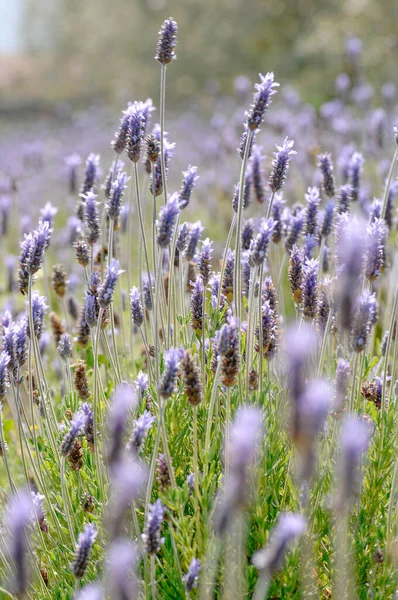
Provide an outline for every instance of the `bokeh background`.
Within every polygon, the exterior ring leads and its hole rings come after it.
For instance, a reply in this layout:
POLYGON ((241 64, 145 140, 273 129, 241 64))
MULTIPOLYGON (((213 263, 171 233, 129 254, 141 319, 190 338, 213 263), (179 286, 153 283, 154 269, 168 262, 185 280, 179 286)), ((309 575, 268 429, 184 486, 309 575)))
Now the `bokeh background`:
POLYGON ((396 73, 398 3, 393 0, 86 0, 0 0, 1 13, 0 28, 0 111, 2 116, 11 114, 67 110, 69 102, 74 108, 100 101, 117 105, 128 99, 157 94, 157 66, 153 58, 157 29, 165 17, 172 15, 180 26, 177 63, 173 66, 173 86, 167 91, 176 103, 206 102, 206 94, 232 91, 234 78, 242 73, 254 80, 259 72, 274 71, 281 83, 294 85, 306 99, 318 105, 333 92, 334 78, 344 67, 344 48, 347 36, 354 35, 362 39, 364 47, 362 63, 367 79, 376 86, 396 73))

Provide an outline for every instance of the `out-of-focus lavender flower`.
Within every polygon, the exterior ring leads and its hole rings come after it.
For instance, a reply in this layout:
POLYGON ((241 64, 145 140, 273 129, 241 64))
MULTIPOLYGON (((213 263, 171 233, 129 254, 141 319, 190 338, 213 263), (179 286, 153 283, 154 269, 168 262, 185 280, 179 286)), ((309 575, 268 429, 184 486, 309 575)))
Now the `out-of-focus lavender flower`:
POLYGON ((302 305, 303 315, 305 319, 312 320, 316 318, 318 306, 318 283, 319 263, 319 259, 311 259, 306 261, 303 267, 302 298, 302 305))
POLYGON ((134 287, 130 291, 130 301, 131 315, 133 323, 139 328, 141 327, 144 320, 144 313, 138 288, 134 287))
POLYGON ((62 359, 66 361, 72 356, 72 346, 71 339, 68 333, 61 334, 61 338, 58 344, 58 351, 62 359))
POLYGON ((277 150, 274 154, 274 158, 272 162, 272 171, 269 177, 269 184, 272 192, 276 192, 282 189, 285 183, 287 171, 289 167, 289 163, 293 155, 298 154, 293 150, 294 140, 285 139, 282 146, 276 146, 277 150))
POLYGON ((94 415, 91 406, 87 401, 81 405, 81 412, 85 415, 86 419, 83 428, 84 434, 86 438, 88 446, 93 450, 94 448, 94 415))
MULTIPOLYGON (((32 293, 32 303, 33 325, 34 334, 39 341, 42 334, 43 328, 43 323, 45 314, 48 308, 45 297, 40 295, 37 290, 32 293)), ((30 337, 29 325, 27 331, 27 332, 30 337)))
POLYGON ((118 277, 123 271, 119 270, 119 264, 117 260, 113 258, 110 265, 107 268, 106 276, 103 281, 98 288, 98 292, 97 299, 100 307, 105 308, 110 305, 113 300, 113 297, 118 277))
POLYGON ((224 535, 237 510, 246 504, 250 488, 248 477, 249 469, 256 459, 260 443, 264 434, 262 412, 257 408, 242 405, 238 410, 233 423, 229 425, 228 446, 228 450, 224 455, 229 457, 229 462, 223 495, 216 512, 216 532, 220 535, 224 535))
POLYGON ((198 254, 197 259, 198 269, 203 281, 204 287, 208 284, 210 277, 211 262, 213 249, 212 248, 212 241, 207 237, 202 243, 201 252, 198 254))
POLYGON ((6 289, 8 293, 13 294, 15 287, 15 268, 17 261, 16 257, 12 255, 5 256, 4 262, 6 270, 6 289))
POLYGON ((369 220, 371 224, 375 221, 381 218, 382 207, 382 203, 380 199, 376 198, 374 198, 370 207, 369 218, 369 220))
POLYGON ((48 525, 46 519, 46 515, 43 506, 42 502, 45 496, 37 492, 31 492, 31 497, 33 508, 33 516, 37 521, 41 530, 45 533, 48 533, 48 525))
POLYGON ((230 302, 232 301, 234 292, 234 273, 235 255, 229 247, 228 249, 225 263, 224 272, 221 284, 221 289, 222 293, 227 301, 230 302))
POLYGON ((302 297, 302 282, 303 270, 304 256, 302 251, 294 244, 290 253, 289 269, 288 274, 290 286, 291 295, 293 300, 295 304, 300 304, 302 297))
POLYGON ((354 307, 354 312, 352 318, 352 323, 350 339, 351 350, 355 352, 360 352, 365 349, 369 336, 371 327, 374 322, 377 315, 377 305, 376 296, 367 290, 365 290, 358 298, 354 307))
POLYGON ((303 516, 298 514, 285 512, 280 514, 277 523, 270 534, 269 540, 266 546, 256 552, 253 556, 251 562, 260 572, 265 572, 271 575, 282 567, 283 561, 289 546, 294 542, 294 540, 304 534, 307 523, 303 516))
POLYGON ((90 293, 86 293, 84 308, 85 314, 85 320, 88 326, 92 328, 96 327, 98 320, 98 315, 96 299, 95 295, 90 293))
POLYGON ((384 102, 390 107, 393 103, 395 99, 397 91, 396 85, 393 82, 389 81, 384 84, 381 91, 384 102))
POLYGON ((112 543, 108 549, 107 558, 106 580, 109 597, 115 600, 133 600, 137 598, 139 590, 137 569, 139 562, 139 553, 134 543, 127 539, 123 538, 119 538, 112 543))
POLYGON ((374 91, 371 85, 365 82, 354 87, 352 91, 352 98, 355 104, 362 110, 369 110, 374 91))
POLYGON ((193 558, 189 566, 188 571, 183 577, 183 582, 185 586, 186 591, 189 595, 193 588, 198 587, 199 573, 201 569, 201 564, 199 559, 193 558))
POLYGON ((108 201, 107 208, 107 214, 110 219, 114 220, 118 218, 121 211, 123 194, 126 187, 127 178, 126 173, 122 172, 123 173, 117 173, 115 181, 111 184, 111 188, 108 201))
POLYGON ((179 193, 179 204, 180 210, 185 209, 189 205, 191 198, 192 193, 195 183, 198 178, 197 174, 197 167, 189 165, 187 170, 183 172, 183 181, 179 193))
POLYGON ((265 201, 264 177, 263 172, 261 165, 261 162, 264 158, 261 153, 261 148, 257 146, 254 146, 250 165, 250 175, 254 190, 256 201, 261 204, 265 201))
POLYGON ((271 216, 274 220, 274 227, 272 237, 272 241, 275 243, 279 243, 282 237, 283 220, 282 217, 283 210, 285 203, 282 196, 282 193, 277 193, 274 198, 271 209, 271 216))
POLYGON ((164 370, 161 379, 160 379, 158 391, 161 397, 165 399, 169 398, 175 391, 176 380, 178 372, 179 362, 183 355, 183 350, 180 348, 171 348, 164 353, 164 370))
POLYGON ((341 97, 343 100, 347 100, 348 93, 351 85, 351 81, 349 75, 343 72, 338 75, 335 80, 335 89, 336 95, 341 97))
POLYGON ((332 230, 335 206, 333 200, 329 200, 325 207, 323 217, 320 234, 323 238, 327 238, 330 234, 332 230))
POLYGON ((349 212, 352 199, 352 187, 349 183, 339 187, 337 198, 337 212, 340 214, 344 213, 349 212))
POLYGON ((360 186, 360 182, 361 174, 363 169, 364 161, 363 155, 355 151, 351 158, 349 165, 349 173, 350 183, 352 187, 352 200, 357 201, 359 197, 360 186))
POLYGON ((109 170, 106 178, 104 182, 101 187, 104 192, 105 197, 109 200, 111 192, 112 185, 114 182, 114 174, 116 176, 121 173, 124 166, 124 163, 121 161, 113 161, 109 170))
POLYGON ((351 372, 351 367, 350 363, 342 358, 339 358, 337 363, 335 381, 335 395, 334 410, 338 413, 343 412, 346 399, 351 372))
POLYGON ((204 315, 203 296, 204 286, 203 281, 200 275, 193 284, 193 289, 190 302, 191 308, 191 322, 192 328, 198 335, 202 335, 202 330, 204 326, 204 315))
POLYGON ((288 385, 289 391, 295 405, 304 392, 306 376, 306 368, 310 361, 311 357, 315 355, 318 345, 319 337, 310 325, 304 323, 300 330, 296 327, 291 327, 288 331, 286 336, 285 345, 286 359, 287 357, 286 371, 288 378, 288 385))
POLYGON ((71 568, 73 574, 77 579, 81 579, 86 572, 92 547, 97 536, 97 531, 94 523, 91 523, 85 526, 83 532, 79 534, 78 541, 75 552, 75 556, 71 568))
POLYGON ((335 182, 333 172, 333 166, 330 154, 326 153, 318 156, 318 165, 321 171, 322 175, 322 188, 327 196, 331 198, 335 195, 335 182))
POLYGON ((313 188, 308 188, 308 192, 305 197, 307 201, 306 210, 306 218, 305 233, 307 234, 318 235, 318 213, 320 201, 319 189, 316 187, 311 187, 313 188))
POLYGON ((317 327, 321 334, 324 335, 330 311, 331 299, 331 285, 332 281, 331 277, 327 275, 320 283, 319 290, 319 295, 317 315, 316 319, 317 327))
POLYGON ((0 232, 3 237, 6 237, 8 233, 8 227, 10 211, 11 203, 11 197, 4 195, 0 196, 0 232))
POLYGON ((293 245, 297 243, 304 226, 305 217, 304 216, 304 211, 299 211, 296 215, 292 215, 288 222, 287 231, 287 235, 285 243, 285 247, 288 252, 292 249, 293 245))
POLYGON ((337 510, 344 510, 345 507, 350 507, 353 500, 360 490, 360 468, 362 455, 367 451, 370 441, 372 432, 369 423, 357 417, 349 417, 344 421, 341 437, 341 456, 338 465, 338 477, 339 491, 337 505, 337 510))
POLYGON ((98 195, 91 191, 90 191, 84 196, 85 202, 85 223, 88 229, 87 236, 87 242, 92 246, 96 244, 100 236, 100 226, 98 206, 100 204, 97 200, 98 195))
POLYGON ((80 192, 80 196, 84 198, 89 192, 94 192, 96 184, 99 179, 100 175, 100 165, 99 167, 100 156, 92 153, 90 153, 86 161, 85 167, 84 180, 80 192))
POLYGON ((107 519, 108 525, 109 536, 112 540, 122 535, 124 528, 123 518, 132 501, 137 500, 144 488, 147 478, 147 471, 143 464, 138 461, 131 452, 128 456, 124 455, 113 466, 111 472, 111 494, 107 519))
MULTIPOLYGON (((242 204, 242 208, 245 210, 249 206, 250 202, 251 179, 249 174, 246 174, 243 189, 242 204)), ((232 207, 235 213, 239 212, 238 211, 239 205, 239 200, 240 188, 239 184, 234 186, 234 193, 232 203, 232 207)))
POLYGON ((3 400, 6 395, 8 389, 10 384, 8 370, 8 366, 10 362, 10 357, 8 353, 3 350, 0 355, 0 401, 3 400))
POLYGON ((252 240, 250 248, 250 262, 251 266, 258 266, 262 264, 265 260, 268 247, 272 234, 274 230, 275 222, 272 218, 267 219, 263 218, 260 224, 259 230, 255 238, 252 240))
POLYGON ((148 432, 154 423, 155 419, 148 410, 145 410, 143 414, 139 418, 134 421, 134 427, 128 443, 128 448, 138 454, 141 449, 148 432))
POLYGON ((373 282, 380 273, 384 265, 384 261, 385 245, 387 232, 384 220, 382 219, 376 219, 372 224, 367 227, 366 234, 365 257, 365 275, 370 282, 373 282))
POLYGON ((352 35, 348 35, 345 40, 345 50, 346 56, 350 63, 352 63, 357 66, 360 57, 362 53, 363 46, 361 40, 357 37, 352 35))
POLYGON ((152 296, 153 282, 153 278, 152 274, 144 273, 142 277, 143 300, 146 310, 151 311, 153 308, 152 296))
POLYGON ((169 199, 166 205, 162 206, 159 215, 159 219, 157 222, 157 242, 160 247, 163 248, 167 247, 171 241, 177 217, 180 211, 179 204, 179 197, 178 193, 174 193, 169 199))
POLYGON ((187 476, 186 481, 190 493, 191 495, 194 489, 194 484, 195 478, 194 473, 191 473, 187 476))
POLYGON ((178 25, 172 18, 168 18, 163 23, 159 32, 159 36, 157 44, 155 58, 160 64, 165 65, 169 64, 174 59, 176 59, 175 49, 177 42, 178 25))
POLYGON ((305 236, 304 245, 304 249, 303 251, 305 259, 309 260, 313 258, 313 252, 315 248, 318 244, 316 236, 313 234, 308 234, 305 236))
POLYGON ((81 156, 75 153, 65 158, 65 164, 67 168, 67 175, 69 191, 71 195, 75 194, 77 187, 77 172, 78 168, 81 164, 81 156))
POLYGON ((190 225, 189 230, 187 245, 185 252, 185 257, 187 261, 192 261, 196 253, 198 242, 199 244, 200 237, 204 229, 200 221, 198 221, 190 225))
POLYGON ((221 359, 221 382, 227 387, 231 387, 235 384, 239 369, 240 363, 239 340, 239 320, 235 318, 231 318, 221 328, 217 344, 217 351, 221 359))
POLYGON ((127 427, 129 415, 137 403, 137 395, 133 386, 125 384, 119 384, 116 388, 111 402, 108 419, 108 448, 107 453, 108 463, 112 468, 120 459, 124 445, 123 440, 127 427))
POLYGON ((160 532, 164 517, 165 512, 165 508, 160 499, 159 499, 153 504, 149 505, 149 509, 146 520, 144 533, 142 535, 145 551, 149 554, 156 554, 160 551, 161 547, 164 542, 164 538, 161 538, 160 532))
POLYGON ((259 84, 255 84, 255 92, 253 98, 253 102, 249 110, 245 113, 246 119, 246 124, 249 130, 255 130, 259 128, 264 118, 264 115, 271 101, 271 97, 278 91, 274 88, 279 87, 279 84, 274 81, 274 75, 271 71, 264 76, 259 74, 261 82, 259 84))
POLYGON ((76 600, 103 600, 103 591, 102 586, 96 583, 92 583, 87 585, 82 588, 77 597, 76 600))
POLYGON ((15 594, 19 596, 23 597, 27 590, 29 581, 29 569, 27 556, 29 539, 28 534, 32 516, 32 503, 30 495, 26 490, 19 490, 11 499, 7 507, 6 520, 9 533, 9 539, 8 550, 14 563, 14 578, 13 585, 15 594))
POLYGON ((62 441, 60 449, 62 455, 67 456, 72 448, 75 442, 77 437, 80 435, 82 430, 85 425, 87 417, 83 411, 77 411, 74 416, 70 422, 70 427, 68 431, 65 435, 62 441))
POLYGON ((44 222, 48 222, 50 227, 51 227, 53 220, 54 216, 57 214, 58 210, 57 208, 53 206, 50 202, 47 202, 44 207, 40 210, 41 217, 41 221, 44 222))
POLYGON ((382 356, 384 357, 386 354, 387 346, 390 333, 389 331, 386 331, 383 336, 380 347, 380 351, 382 356))

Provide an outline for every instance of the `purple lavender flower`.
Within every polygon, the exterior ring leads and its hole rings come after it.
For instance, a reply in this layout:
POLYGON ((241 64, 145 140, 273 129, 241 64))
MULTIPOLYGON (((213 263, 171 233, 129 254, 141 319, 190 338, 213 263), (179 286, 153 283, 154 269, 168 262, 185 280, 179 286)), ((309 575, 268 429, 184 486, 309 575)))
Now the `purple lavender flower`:
POLYGON ((351 504, 353 500, 360 490, 360 468, 362 455, 367 451, 370 441, 372 432, 368 422, 356 417, 349 417, 344 421, 341 437, 341 456, 338 465, 339 475, 338 479, 339 485, 339 496, 337 504, 337 509, 342 510, 351 504))
POLYGON ((192 261, 196 253, 197 246, 199 242, 202 233, 204 229, 200 221, 198 221, 190 225, 187 243, 187 247, 185 251, 185 257, 187 261, 192 261))
POLYGON ((28 274, 33 275, 39 270, 44 259, 44 255, 49 243, 52 231, 47 221, 43 222, 40 222, 38 228, 33 233, 28 255, 25 263, 28 274))
POLYGON ((345 403, 350 379, 351 371, 351 366, 349 362, 339 357, 336 368, 335 387, 336 392, 335 397, 334 410, 339 413, 343 411, 345 403))
POLYGON ((62 333, 58 346, 58 351, 62 359, 66 361, 72 356, 72 346, 71 339, 68 333, 64 333, 63 335, 62 333))
POLYGON ((254 232, 253 221, 252 219, 249 219, 243 223, 241 235, 242 246, 242 250, 249 250, 251 242, 254 236, 254 232))
POLYGON ((115 181, 111 185, 108 204, 106 205, 107 209, 107 214, 110 219, 114 220, 118 218, 120 214, 122 205, 121 206, 124 191, 126 187, 127 178, 126 173, 117 173, 115 181))
POLYGON ((142 277, 143 302, 146 310, 151 311, 153 308, 152 294, 153 284, 154 283, 152 274, 149 275, 145 272, 142 277))
POLYGON ((302 282, 303 268, 304 256, 302 251, 295 245, 293 245, 290 255, 289 269, 288 274, 290 286, 291 295, 293 300, 295 304, 300 304, 302 297, 302 282))
POLYGON ((263 218, 261 221, 258 233, 251 243, 250 250, 250 262, 251 266, 258 266, 262 264, 265 260, 268 247, 274 228, 275 222, 272 218, 268 219, 263 218))
POLYGON ((325 207, 320 233, 323 238, 327 238, 330 234, 332 230, 335 206, 333 200, 329 200, 325 207))
POLYGON ((138 454, 141 449, 148 432, 154 423, 155 419, 148 410, 145 410, 143 414, 139 418, 134 421, 134 426, 133 431, 129 440, 128 448, 138 454))
POLYGON ((249 261, 250 255, 250 251, 243 251, 241 258, 241 264, 242 286, 242 290, 243 294, 247 299, 249 296, 251 281, 251 274, 252 268, 249 261))
POLYGON ((199 335, 201 335, 204 325, 204 315, 203 296, 204 286, 203 281, 200 275, 193 284, 192 282, 193 289, 190 302, 191 306, 191 321, 192 329, 199 335))
POLYGON ((85 425, 87 417, 85 413, 81 410, 77 411, 70 422, 70 427, 68 431, 65 435, 62 441, 60 449, 62 455, 67 456, 72 448, 77 438, 80 434, 85 425))
POLYGON ((295 405, 304 392, 306 376, 306 367, 316 352, 319 339, 314 329, 309 325, 304 322, 301 328, 291 327, 288 331, 285 343, 285 349, 287 357, 286 371, 288 378, 288 389, 295 405))
POLYGON ((171 348, 164 353, 164 370, 159 385, 158 391, 161 397, 165 399, 169 398, 174 393, 178 371, 179 362, 183 355, 183 350, 180 348, 171 348))
POLYGON ((53 220, 54 216, 57 214, 58 210, 57 208, 53 206, 50 202, 47 202, 44 207, 40 209, 41 219, 42 222, 48 222, 50 227, 51 227, 53 220))
POLYGON ((318 165, 321 171, 323 179, 322 183, 322 187, 326 195, 331 198, 335 195, 335 182, 333 172, 333 165, 331 159, 331 155, 327 153, 318 156, 318 165))
POLYGON ((339 187, 339 190, 337 196, 337 212, 340 214, 344 213, 349 212, 352 199, 352 187, 349 183, 339 187))
POLYGON ((9 326, 4 329, 3 334, 3 349, 9 357, 9 361, 8 366, 9 366, 9 370, 16 374, 18 369, 18 362, 16 356, 15 342, 14 333, 14 329, 15 325, 12 321, 9 326))
POLYGON ((86 402, 81 405, 81 410, 83 414, 84 414, 86 418, 83 429, 87 442, 90 448, 94 449, 94 414, 90 404, 86 402))
POLYGON ((304 226, 304 211, 299 211, 296 215, 292 215, 288 222, 287 231, 287 235, 285 243, 285 247, 287 251, 291 251, 293 245, 297 243, 304 226))
MULTIPOLYGON (((39 291, 34 291, 32 295, 32 302, 33 324, 33 328, 35 337, 39 340, 42 334, 44 317, 48 307, 45 296, 40 296, 39 291)), ((27 331, 28 336, 30 336, 29 325, 27 331)))
MULTIPOLYGON (((218 305, 218 298, 220 286, 220 282, 221 274, 219 273, 213 273, 213 277, 209 280, 209 284, 211 295, 211 301, 213 309, 216 309, 218 305)), ((225 301, 225 298, 221 293, 220 302, 222 306, 225 301)))
POLYGON ((165 65, 169 64, 174 59, 176 59, 175 49, 177 41, 178 25, 171 17, 164 21, 159 32, 159 36, 157 44, 155 58, 160 64, 165 65))
POLYGON ((189 566, 188 571, 183 577, 183 582, 185 586, 186 591, 189 595, 193 588, 198 587, 199 573, 201 569, 201 564, 199 559, 193 558, 189 566))
POLYGON ((67 177, 69 185, 69 193, 72 195, 76 193, 77 187, 77 172, 78 168, 81 164, 81 156, 75 153, 65 158, 65 164, 67 168, 67 177))
MULTIPOLYGON (((247 125, 248 124, 244 124, 244 131, 240 139, 240 142, 237 151, 241 160, 243 160, 245 152, 248 137, 248 133, 249 129, 247 125)), ((250 159, 252 155, 253 148, 255 143, 255 136, 258 131, 252 131, 252 134, 250 138, 250 146, 248 150, 248 158, 250 159)))
POLYGON ((86 160, 84 178, 80 193, 80 197, 84 197, 90 192, 94 192, 96 184, 100 176, 100 171, 99 164, 100 156, 91 153, 86 160))
POLYGON ((140 398, 141 400, 144 398, 149 386, 149 379, 148 375, 140 371, 135 381, 135 385, 136 389, 139 393, 140 398))
POLYGON ((357 300, 353 313, 351 330, 350 343, 352 351, 356 352, 360 352, 365 349, 369 336, 371 327, 375 320, 377 313, 377 305, 376 296, 367 290, 365 290, 357 300))
POLYGON ((267 545, 255 553, 252 558, 252 564, 261 572, 265 572, 271 575, 282 567, 283 561, 288 548, 294 541, 298 537, 304 534, 307 524, 305 518, 298 514, 285 512, 280 514, 277 523, 271 532, 267 545))
MULTIPOLYGON (((246 174, 243 189, 242 203, 242 207, 244 210, 248 207, 250 203, 251 181, 250 174, 246 174)), ((239 196, 240 188, 239 184, 234 186, 234 193, 232 203, 232 207, 235 213, 239 212, 238 211, 239 203, 239 196)))
POLYGON ((164 538, 161 539, 160 532, 164 517, 165 508, 160 499, 159 499, 153 504, 149 505, 149 510, 147 515, 144 533, 142 534, 145 550, 148 554, 156 554, 160 551, 161 547, 164 542, 164 538))
POLYGON ((0 401, 3 400, 6 395, 8 389, 10 384, 8 370, 8 366, 10 362, 10 357, 8 353, 3 350, 0 355, 0 401))
POLYGON ((84 586, 79 593, 76 600, 103 600, 103 591, 102 586, 96 583, 92 583, 84 586))
POLYGON ((113 465, 111 472, 111 492, 110 505, 108 515, 108 527, 110 539, 114 539, 123 534, 124 527, 123 518, 132 501, 137 500, 139 495, 143 492, 147 477, 147 472, 142 462, 139 462, 131 453, 128 456, 124 455, 113 465))
POLYGON ((84 575, 86 571, 93 544, 97 536, 97 531, 94 523, 91 523, 85 526, 83 532, 79 534, 77 546, 76 547, 74 560, 71 566, 71 569, 74 575, 77 579, 81 579, 84 575))
POLYGON ((111 145, 114 150, 118 154, 122 153, 126 146, 128 133, 129 121, 129 110, 130 106, 128 106, 126 110, 123 111, 120 119, 120 123, 118 131, 115 134, 114 140, 112 140, 111 145))
POLYGON ((207 286, 210 278, 210 273, 212 254, 213 251, 212 246, 212 241, 207 237, 202 243, 201 251, 196 258, 199 272, 202 278, 204 286, 207 286))
POLYGON ((123 438, 127 428, 128 418, 132 410, 137 403, 137 395, 133 386, 125 384, 119 384, 116 388, 111 402, 108 419, 108 448, 107 455, 109 465, 112 467, 120 460, 123 448, 123 438))
POLYGON ((278 91, 273 88, 279 87, 279 84, 274 81, 274 75, 271 71, 264 76, 259 74, 261 82, 259 84, 255 84, 255 91, 253 98, 253 102, 249 110, 245 113, 246 119, 246 124, 249 130, 255 130, 259 128, 264 118, 264 115, 271 101, 271 97, 278 91))
POLYGON ((351 158, 349 165, 349 171, 350 183, 352 187, 352 200, 357 201, 359 197, 360 183, 361 172, 362 172, 364 161, 363 155, 355 151, 351 158))
POLYGON ((91 293, 86 293, 84 309, 85 320, 87 324, 91 329, 97 326, 98 318, 97 304, 95 295, 91 293))
POLYGON ((180 210, 185 209, 189 204, 191 199, 192 191, 198 178, 197 174, 197 167, 189 165, 187 170, 183 174, 183 181, 179 193, 179 206, 180 210))
POLYGON ((183 224, 179 226, 178 233, 176 240, 176 250, 180 253, 184 252, 186 248, 188 239, 189 229, 189 225, 186 221, 183 224))
POLYGON ((372 224, 367 227, 366 235, 365 256, 365 275, 370 282, 373 282, 380 273, 384 265, 385 244, 387 232, 385 223, 383 219, 376 219, 372 224))
POLYGON ((119 264, 117 260, 113 258, 110 265, 107 267, 107 271, 104 280, 98 288, 98 292, 97 299, 100 307, 105 308, 110 305, 113 300, 113 297, 118 277, 123 271, 119 270, 119 264))
POLYGON ((254 146, 250 165, 251 169, 251 174, 250 172, 251 179, 254 189, 256 201, 261 204, 265 201, 265 197, 264 180, 263 171, 261 166, 261 162, 264 158, 261 153, 261 148, 257 146, 254 146))
POLYGON ((134 163, 139 161, 141 154, 145 131, 145 121, 142 108, 139 102, 135 102, 128 107, 128 127, 126 145, 126 153, 129 159, 134 163))
POLYGON ((159 215, 159 219, 157 222, 157 242, 160 247, 163 248, 167 247, 171 241, 176 220, 176 219, 180 212, 179 203, 179 198, 178 193, 174 193, 169 199, 166 205, 162 206, 159 215))
POLYGON ((98 195, 91 191, 89 191, 84 195, 85 203, 85 223, 87 227, 88 231, 87 236, 87 241, 91 246, 95 245, 98 240, 100 236, 100 229, 99 216, 98 205, 100 204, 97 200, 98 195))
POLYGON ((140 558, 139 553, 134 543, 127 539, 123 538, 119 538, 110 545, 107 555, 107 577, 106 577, 109 596, 114 600, 132 600, 138 598, 139 588, 137 574, 137 568, 140 558))
POLYGON ((130 303, 132 320, 135 325, 139 328, 141 327, 144 320, 144 313, 138 288, 134 287, 130 291, 130 303))
POLYGON ((27 317, 25 314, 18 322, 14 324, 13 329, 13 334, 15 354, 15 358, 20 368, 26 361, 28 353, 27 322, 27 317))
POLYGON ((312 320, 316 318, 318 306, 318 283, 319 263, 319 259, 307 259, 303 267, 302 299, 302 303, 303 315, 305 319, 312 320))
POLYGON ((269 177, 269 184, 271 189, 274 193, 282 189, 285 183, 290 160, 296 153, 293 149, 294 141, 290 140, 286 137, 282 146, 276 146, 277 150, 274 154, 274 158, 272 162, 272 171, 269 177))
POLYGON ((29 537, 27 537, 32 516, 32 504, 30 494, 25 490, 19 490, 17 494, 11 498, 7 507, 6 521, 9 533, 9 540, 8 549, 14 564, 14 578, 13 585, 15 594, 22 597, 27 591, 29 579, 29 569, 27 556, 29 537))
POLYGON ((305 237, 304 249, 303 254, 304 252, 304 257, 309 260, 313 258, 313 252, 315 248, 318 244, 316 236, 313 234, 307 234, 305 237))
POLYGON ((313 188, 308 188, 308 192, 305 196, 307 201, 306 212, 306 222, 305 233, 307 234, 318 235, 318 212, 320 201, 319 189, 316 187, 311 187, 313 188))
POLYGON ((275 243, 279 243, 282 237, 282 233, 283 223, 282 215, 283 209, 285 202, 282 197, 282 193, 276 193, 272 204, 271 211, 271 216, 274 220, 274 227, 272 237, 272 241, 275 243))
POLYGON ((374 198, 370 207, 369 218, 369 220, 371 224, 376 220, 380 219, 381 218, 382 208, 382 203, 380 199, 376 198, 374 198))

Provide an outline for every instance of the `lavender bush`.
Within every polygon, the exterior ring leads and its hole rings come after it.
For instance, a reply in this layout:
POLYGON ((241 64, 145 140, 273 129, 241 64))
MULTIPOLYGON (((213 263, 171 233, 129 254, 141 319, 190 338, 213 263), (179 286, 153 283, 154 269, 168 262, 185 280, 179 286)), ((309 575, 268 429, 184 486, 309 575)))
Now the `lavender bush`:
POLYGON ((390 93, 376 108, 371 105, 372 94, 355 72, 338 75, 335 98, 321 106, 319 114, 293 91, 278 84, 273 73, 261 74, 245 106, 216 101, 210 128, 203 130, 194 114, 171 118, 169 134, 166 79, 172 85, 179 31, 171 17, 160 28, 156 52, 160 78, 160 106, 157 114, 151 100, 131 102, 124 110, 114 138, 90 135, 100 117, 87 117, 81 158, 74 151, 63 163, 63 188, 54 182, 54 171, 42 147, 25 145, 23 158, 6 157, 7 175, 0 180, 1 245, 6 258, 1 280, 0 433, 1 486, 0 595, 5 598, 166 598, 393 598, 397 589, 398 536, 397 527, 398 473, 397 429, 398 371, 397 131, 393 129, 398 112, 390 93), (43 201, 44 177, 56 207, 43 201))

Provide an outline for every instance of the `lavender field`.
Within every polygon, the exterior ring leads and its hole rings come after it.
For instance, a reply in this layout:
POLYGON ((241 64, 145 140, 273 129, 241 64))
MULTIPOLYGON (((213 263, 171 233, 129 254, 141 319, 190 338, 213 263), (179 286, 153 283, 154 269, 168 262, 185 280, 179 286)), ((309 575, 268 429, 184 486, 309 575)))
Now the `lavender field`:
POLYGON ((264 72, 253 82, 243 74, 235 79, 232 93, 204 91, 206 120, 199 99, 179 111, 171 100, 179 38, 189 39, 189 33, 168 17, 152 42, 157 68, 158 98, 134 98, 118 112, 101 104, 78 110, 59 104, 57 118, 2 123, 0 145, 0 216, 2 263, 0 273, 1 352, 0 359, 0 599, 80 600, 193 599, 398 599, 398 233, 398 90, 392 81, 375 88, 368 83, 361 59, 366 51, 358 37, 347 36, 343 70, 335 80, 333 97, 314 107, 291 86, 279 83, 278 73, 264 72))

